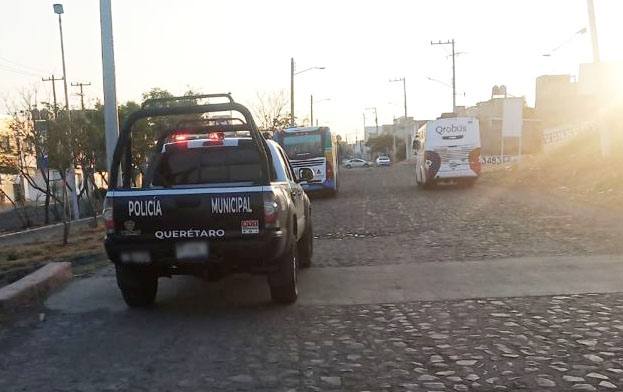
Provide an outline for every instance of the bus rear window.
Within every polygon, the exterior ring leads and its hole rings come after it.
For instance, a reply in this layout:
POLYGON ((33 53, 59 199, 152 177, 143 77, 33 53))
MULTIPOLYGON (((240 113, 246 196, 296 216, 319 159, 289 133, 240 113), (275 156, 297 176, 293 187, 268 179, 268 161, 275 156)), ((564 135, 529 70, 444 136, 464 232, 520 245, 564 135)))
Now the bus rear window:
POLYGON ((320 134, 305 134, 299 135, 295 134, 293 135, 285 135, 283 142, 283 146, 287 154, 290 159, 295 159, 303 157, 313 157, 322 156, 323 154, 322 138, 320 134))
POLYGON ((162 155, 158 167, 154 172, 153 186, 169 186, 192 185, 216 183, 261 183, 262 174, 260 154, 257 150, 248 145, 235 146, 237 147, 224 146, 188 149, 184 148, 167 149, 162 155))

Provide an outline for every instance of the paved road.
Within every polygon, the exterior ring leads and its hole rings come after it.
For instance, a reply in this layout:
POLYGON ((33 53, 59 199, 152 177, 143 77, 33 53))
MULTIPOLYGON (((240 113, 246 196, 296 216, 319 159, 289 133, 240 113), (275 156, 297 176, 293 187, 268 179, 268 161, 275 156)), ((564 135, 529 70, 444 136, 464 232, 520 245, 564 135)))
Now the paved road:
POLYGON ((269 304, 266 285, 259 279, 240 276, 212 286, 188 277, 165 281, 156 307, 146 311, 127 310, 115 288, 111 268, 105 268, 90 278, 78 280, 51 298, 38 314, 18 319, 9 326, 0 327, 0 391, 111 391, 348 390, 369 391, 622 390, 623 384, 623 287, 617 278, 623 275, 619 255, 623 250, 617 242, 623 232, 616 216, 533 193, 512 194, 488 185, 465 189, 416 190, 411 184, 407 166, 388 168, 345 172, 341 197, 313 201, 317 240, 314 267, 302 276, 303 294, 298 304, 286 308, 269 304))

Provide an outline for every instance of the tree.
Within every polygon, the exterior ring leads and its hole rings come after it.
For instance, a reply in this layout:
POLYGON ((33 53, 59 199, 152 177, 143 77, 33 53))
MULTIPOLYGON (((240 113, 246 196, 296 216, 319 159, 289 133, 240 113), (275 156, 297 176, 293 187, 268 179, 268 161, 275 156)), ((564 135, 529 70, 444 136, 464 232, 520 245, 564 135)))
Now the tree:
POLYGON ((290 124, 290 115, 286 110, 288 102, 284 89, 267 93, 257 93, 257 102, 253 107, 254 115, 259 131, 272 132, 280 129, 287 128, 290 124))
POLYGON ((72 134, 74 141, 75 163, 82 169, 84 181, 84 185, 79 196, 80 197, 84 194, 89 203, 94 221, 96 226, 96 212, 99 207, 99 199, 95 191, 97 187, 94 176, 95 171, 106 171, 106 157, 103 112, 102 104, 97 103, 94 110, 77 111, 72 114, 72 134))
MULTIPOLYGON (((15 155, 13 171, 19 173, 20 177, 28 183, 30 187, 43 194, 45 198, 44 222, 49 224, 49 208, 51 199, 62 204, 62 203, 56 196, 51 185, 50 174, 46 164, 48 156, 47 133, 47 127, 43 126, 40 119, 50 115, 47 110, 28 109, 13 112, 9 127, 14 141, 15 155), (38 172, 40 174, 41 182, 37 177, 38 172)), ((30 225, 29 219, 27 224, 30 225)))
MULTIPOLYGON (((384 134, 376 137, 372 137, 366 142, 366 146, 370 148, 372 155, 381 153, 386 154, 390 154, 393 150, 394 136, 389 134, 384 134)), ((403 139, 396 137, 396 153, 395 160, 405 160, 405 143, 403 139)))
POLYGON ((366 143, 366 146, 370 148, 372 154, 379 153, 388 153, 392 150, 393 146, 393 136, 388 134, 383 134, 385 135, 380 135, 376 137, 370 137, 366 143))

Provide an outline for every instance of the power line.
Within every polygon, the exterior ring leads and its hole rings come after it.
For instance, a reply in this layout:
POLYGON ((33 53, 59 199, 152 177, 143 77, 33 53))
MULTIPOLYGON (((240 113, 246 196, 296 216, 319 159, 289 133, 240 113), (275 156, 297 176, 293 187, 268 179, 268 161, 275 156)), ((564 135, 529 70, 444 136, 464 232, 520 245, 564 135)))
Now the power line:
POLYGON ((14 73, 32 77, 39 77, 40 75, 29 71, 23 70, 10 66, 4 64, 0 64, 0 70, 1 70, 14 73))
POLYGON ((40 73, 44 73, 45 71, 41 69, 23 64, 9 59, 5 57, 1 56, 0 57, 0 61, 3 61, 11 64, 15 67, 24 68, 29 71, 32 71, 40 73))

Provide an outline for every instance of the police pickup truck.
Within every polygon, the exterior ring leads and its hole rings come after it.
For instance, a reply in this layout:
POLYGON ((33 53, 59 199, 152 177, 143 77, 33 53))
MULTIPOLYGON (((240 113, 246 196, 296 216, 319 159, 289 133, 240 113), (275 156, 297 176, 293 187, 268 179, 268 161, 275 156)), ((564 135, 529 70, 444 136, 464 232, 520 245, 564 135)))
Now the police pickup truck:
POLYGON ((120 134, 114 154, 103 214, 107 231, 105 245, 108 256, 115 265, 117 282, 126 303, 132 307, 151 305, 155 300, 159 277, 177 274, 193 275, 215 280, 236 272, 267 274, 272 300, 279 303, 293 303, 298 297, 297 268, 310 266, 313 248, 313 239, 310 202, 299 183, 314 177, 309 169, 294 172, 285 153, 277 143, 265 139, 257 129, 249 110, 236 102, 227 94, 206 95, 149 100, 127 119, 120 134), (133 138, 145 137, 145 127, 157 128, 153 133, 156 143, 143 174, 137 175, 139 167, 132 155, 133 138), (222 99, 227 102, 198 104, 200 100, 222 99), (234 112, 241 114, 242 118, 231 117, 234 112), (135 127, 143 132, 133 136, 135 127))

